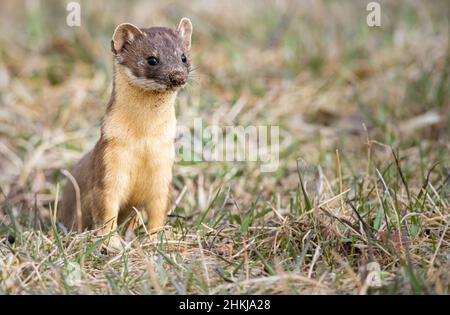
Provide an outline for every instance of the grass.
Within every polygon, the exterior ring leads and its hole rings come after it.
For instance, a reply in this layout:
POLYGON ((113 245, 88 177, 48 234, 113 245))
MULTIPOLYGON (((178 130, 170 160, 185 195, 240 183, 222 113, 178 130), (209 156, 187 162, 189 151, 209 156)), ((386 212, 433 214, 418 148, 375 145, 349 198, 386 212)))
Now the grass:
POLYGON ((367 28, 364 2, 336 1, 263 1, 239 2, 235 1, 153 2, 82 2, 82 27, 70 28, 65 25, 65 7, 56 0, 1 3, 0 68, 0 293, 5 294, 259 294, 449 294, 450 125, 449 6, 446 1, 382 1, 382 28, 367 28), (51 217, 66 177, 62 173, 97 141, 100 120, 110 93, 112 68, 108 42, 115 25, 126 20, 138 25, 175 25, 181 16, 190 16, 194 25, 193 58, 198 69, 188 87, 178 96, 177 109, 179 124, 192 127, 194 119, 201 116, 205 124, 232 125, 280 125, 280 166, 274 173, 262 173, 257 162, 186 162, 175 165, 174 194, 175 205, 166 228, 151 242, 140 228, 124 253, 116 256, 102 253, 93 232, 67 233, 51 217))

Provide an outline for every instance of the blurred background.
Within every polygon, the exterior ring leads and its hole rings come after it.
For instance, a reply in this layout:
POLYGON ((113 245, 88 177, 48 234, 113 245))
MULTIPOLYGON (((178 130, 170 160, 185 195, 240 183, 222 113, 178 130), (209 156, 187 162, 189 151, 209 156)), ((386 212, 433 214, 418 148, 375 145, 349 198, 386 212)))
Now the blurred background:
MULTIPOLYGON (((192 52, 195 69, 191 82, 180 94, 176 104, 179 124, 192 127, 194 118, 201 117, 205 123, 222 125, 280 125, 280 167, 274 173, 261 173, 257 163, 183 162, 175 166, 174 199, 185 191, 174 212, 181 216, 195 215, 204 210, 220 187, 231 196, 240 207, 227 206, 231 213, 238 214, 252 205, 257 198, 289 210, 299 194, 298 160, 302 162, 305 185, 316 202, 339 194, 347 187, 358 187, 363 181, 366 188, 377 181, 376 168, 382 170, 386 180, 406 198, 401 179, 394 169, 395 161, 390 147, 397 153, 410 191, 418 193, 432 166, 439 162, 430 173, 430 181, 438 187, 446 186, 449 172, 450 99, 449 2, 445 0, 421 1, 415 0, 381 1, 381 27, 369 27, 366 22, 368 1, 294 0, 223 1, 211 0, 181 1, 81 1, 81 27, 69 27, 66 23, 68 1, 45 0, 11 1, 1 0, 0 6, 0 200, 18 214, 35 209, 43 218, 47 217, 49 204, 53 203, 64 179, 59 170, 69 169, 78 158, 95 144, 99 134, 99 124, 111 92, 112 66, 110 39, 117 23, 129 22, 142 27, 161 25, 175 27, 182 16, 190 17, 194 26, 192 52), (317 167, 327 179, 325 193, 315 196, 317 167)), ((367 196, 377 208, 376 197, 368 189, 367 196)), ((448 198, 448 188, 438 192, 443 199, 448 198)), ((2 215, 4 227, 11 222, 8 215, 2 215)), ((352 212, 342 204, 340 210, 345 215, 352 212)), ((449 213, 443 202, 441 210, 449 213)))

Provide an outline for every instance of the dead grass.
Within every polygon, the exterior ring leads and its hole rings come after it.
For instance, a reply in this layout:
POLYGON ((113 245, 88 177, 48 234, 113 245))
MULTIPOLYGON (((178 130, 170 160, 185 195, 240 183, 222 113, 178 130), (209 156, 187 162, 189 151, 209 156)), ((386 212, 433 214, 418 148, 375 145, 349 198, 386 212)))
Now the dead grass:
POLYGON ((383 27, 367 28, 364 2, 336 1, 286 1, 243 1, 145 2, 83 2, 82 28, 73 29, 65 26, 65 8, 57 1, 1 2, 0 7, 0 206, 0 292, 6 294, 31 294, 35 293, 170 294, 448 294, 450 282, 449 267, 449 187, 450 111, 448 2, 444 1, 382 1, 383 27), (182 163, 175 166, 174 199, 180 197, 168 224, 156 243, 149 241, 142 230, 121 256, 104 256, 92 232, 67 233, 52 223, 50 214, 65 179, 60 170, 67 169, 97 140, 99 121, 110 93, 111 62, 108 50, 110 33, 118 22, 129 21, 139 25, 175 25, 181 16, 190 16, 194 25, 193 54, 198 67, 188 88, 181 93, 176 107, 180 125, 192 126, 194 118, 201 117, 205 123, 224 125, 277 125, 281 127, 280 166, 275 173, 261 173, 258 164, 218 162, 182 163), (378 276, 380 287, 368 279, 378 276))

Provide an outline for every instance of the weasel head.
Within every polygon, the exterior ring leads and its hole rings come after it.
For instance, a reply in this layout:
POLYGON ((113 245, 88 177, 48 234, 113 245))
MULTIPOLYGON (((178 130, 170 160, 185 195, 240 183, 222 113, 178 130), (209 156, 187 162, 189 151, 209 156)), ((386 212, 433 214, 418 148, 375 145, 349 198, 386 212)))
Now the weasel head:
POLYGON ((126 76, 129 83, 138 88, 148 91, 160 92, 175 91, 186 84, 191 68, 190 48, 191 48, 192 25, 190 20, 186 18, 182 18, 177 28, 156 27, 146 28, 139 28, 129 23, 123 23, 117 26, 111 41, 111 48, 115 61, 116 66, 121 67, 126 76))

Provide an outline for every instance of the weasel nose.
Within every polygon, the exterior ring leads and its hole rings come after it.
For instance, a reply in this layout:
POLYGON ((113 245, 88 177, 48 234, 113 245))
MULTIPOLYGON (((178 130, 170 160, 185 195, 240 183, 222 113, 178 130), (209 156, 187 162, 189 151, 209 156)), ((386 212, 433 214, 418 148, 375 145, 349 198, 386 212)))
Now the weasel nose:
POLYGON ((172 85, 182 85, 186 83, 186 76, 184 72, 180 70, 176 70, 171 72, 170 72, 168 77, 172 85))

